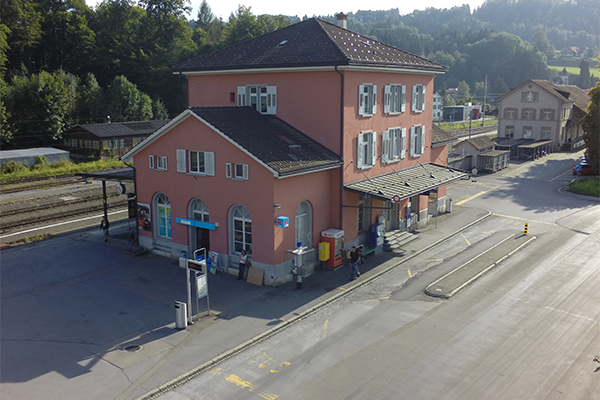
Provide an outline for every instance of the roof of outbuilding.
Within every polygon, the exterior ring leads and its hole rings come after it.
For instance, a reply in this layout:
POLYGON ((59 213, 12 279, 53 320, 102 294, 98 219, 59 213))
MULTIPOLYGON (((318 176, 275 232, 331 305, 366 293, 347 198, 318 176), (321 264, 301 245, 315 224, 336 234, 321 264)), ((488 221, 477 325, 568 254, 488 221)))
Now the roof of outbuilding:
POLYGON ((86 131, 93 134, 98 137, 112 137, 135 136, 147 136, 152 134, 169 122, 169 120, 153 120, 151 121, 119 122, 96 124, 84 124, 78 125, 78 129, 86 131))
POLYGON ((182 73, 208 71, 247 69, 339 66, 367 66, 429 71, 433 73, 443 73, 446 67, 423 58, 353 32, 317 18, 311 18, 275 31, 195 58, 174 66, 172 71, 182 73))
POLYGON ((478 137, 473 137, 469 139, 465 139, 464 141, 469 143, 475 148, 479 150, 484 149, 490 147, 494 147, 496 144, 490 137, 486 136, 476 136, 478 137))

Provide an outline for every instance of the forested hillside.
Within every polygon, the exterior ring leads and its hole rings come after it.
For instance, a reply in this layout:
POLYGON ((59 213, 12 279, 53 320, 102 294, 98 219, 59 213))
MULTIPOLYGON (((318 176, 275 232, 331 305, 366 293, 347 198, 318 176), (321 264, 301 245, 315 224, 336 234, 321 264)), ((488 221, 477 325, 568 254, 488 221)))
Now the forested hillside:
MULTIPOLYGON (((171 66, 192 57, 273 31, 299 20, 297 16, 254 15, 249 7, 239 6, 226 22, 215 18, 206 0, 196 15, 191 15, 188 0, 105 0, 92 10, 81 0, 0 0, 2 19, 0 23, 0 144, 3 148, 52 145, 68 129, 79 123, 115 121, 161 119, 175 116, 187 106, 185 78, 171 74, 171 66)), ((429 58, 448 67, 447 73, 436 78, 436 88, 461 86, 463 93, 480 98, 483 94, 485 77, 488 77, 488 94, 499 94, 529 78, 549 78, 552 73, 547 67, 547 61, 557 56, 556 50, 572 46, 591 48, 591 57, 597 56, 600 43, 598 4, 596 0, 489 0, 472 13, 467 5, 450 9, 429 9, 401 16, 397 9, 382 11, 360 11, 349 15, 348 28, 415 54, 429 58)), ((335 16, 321 16, 327 20, 335 22, 335 16)))

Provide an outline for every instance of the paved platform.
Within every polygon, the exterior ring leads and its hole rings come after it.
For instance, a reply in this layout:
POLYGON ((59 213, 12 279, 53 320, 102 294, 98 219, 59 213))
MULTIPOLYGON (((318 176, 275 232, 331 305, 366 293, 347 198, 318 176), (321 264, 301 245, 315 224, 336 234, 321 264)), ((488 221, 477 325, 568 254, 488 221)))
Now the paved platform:
MULTIPOLYGON (((360 266, 361 278, 350 283, 348 269, 318 270, 306 280, 299 291, 293 282, 276 288, 254 285, 236 280, 236 276, 220 273, 208 276, 211 315, 201 318, 183 330, 176 329, 174 301, 186 301, 185 275, 177 261, 147 253, 137 256, 129 253, 129 223, 115 223, 111 228, 111 239, 105 244, 99 229, 93 228, 60 235, 50 239, 1 251, 1 325, 0 394, 2 398, 53 399, 73 400, 84 398, 89 400, 150 398, 160 387, 167 388, 246 346, 262 336, 268 335, 359 286, 396 267, 429 248, 488 217, 487 210, 455 206, 453 212, 443 215, 416 233, 420 238, 405 245, 403 257, 393 257, 387 252, 369 255, 365 264, 360 266), (125 351, 130 345, 138 345, 132 352, 125 351)), ((206 310, 206 298, 200 301, 201 312, 206 310)))

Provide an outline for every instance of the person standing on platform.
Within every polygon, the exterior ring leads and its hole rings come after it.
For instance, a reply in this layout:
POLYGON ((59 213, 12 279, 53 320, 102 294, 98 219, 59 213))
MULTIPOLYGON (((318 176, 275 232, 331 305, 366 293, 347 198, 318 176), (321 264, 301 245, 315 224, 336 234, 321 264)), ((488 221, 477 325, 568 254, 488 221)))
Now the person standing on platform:
POLYGON ((244 275, 244 271, 246 267, 247 259, 247 255, 245 250, 242 250, 241 253, 239 263, 239 267, 238 276, 237 280, 242 280, 244 275))
POLYGON ((108 240, 109 232, 109 228, 110 224, 107 218, 108 217, 103 217, 100 227, 100 228, 103 232, 104 240, 106 243, 108 240))
POLYGON ((356 278, 360 277, 360 272, 358 268, 359 253, 356 248, 357 247, 353 246, 350 253, 350 279, 353 280, 356 278))

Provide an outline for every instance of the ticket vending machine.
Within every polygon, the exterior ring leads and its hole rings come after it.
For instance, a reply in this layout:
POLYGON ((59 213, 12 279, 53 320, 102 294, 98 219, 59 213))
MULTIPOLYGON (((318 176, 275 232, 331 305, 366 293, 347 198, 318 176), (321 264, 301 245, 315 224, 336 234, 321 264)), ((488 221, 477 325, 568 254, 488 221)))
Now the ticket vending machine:
POLYGON ((343 264, 343 257, 344 231, 336 229, 331 228, 326 230, 321 233, 321 242, 329 243, 329 252, 330 250, 329 259, 325 263, 326 266, 333 269, 343 264))

